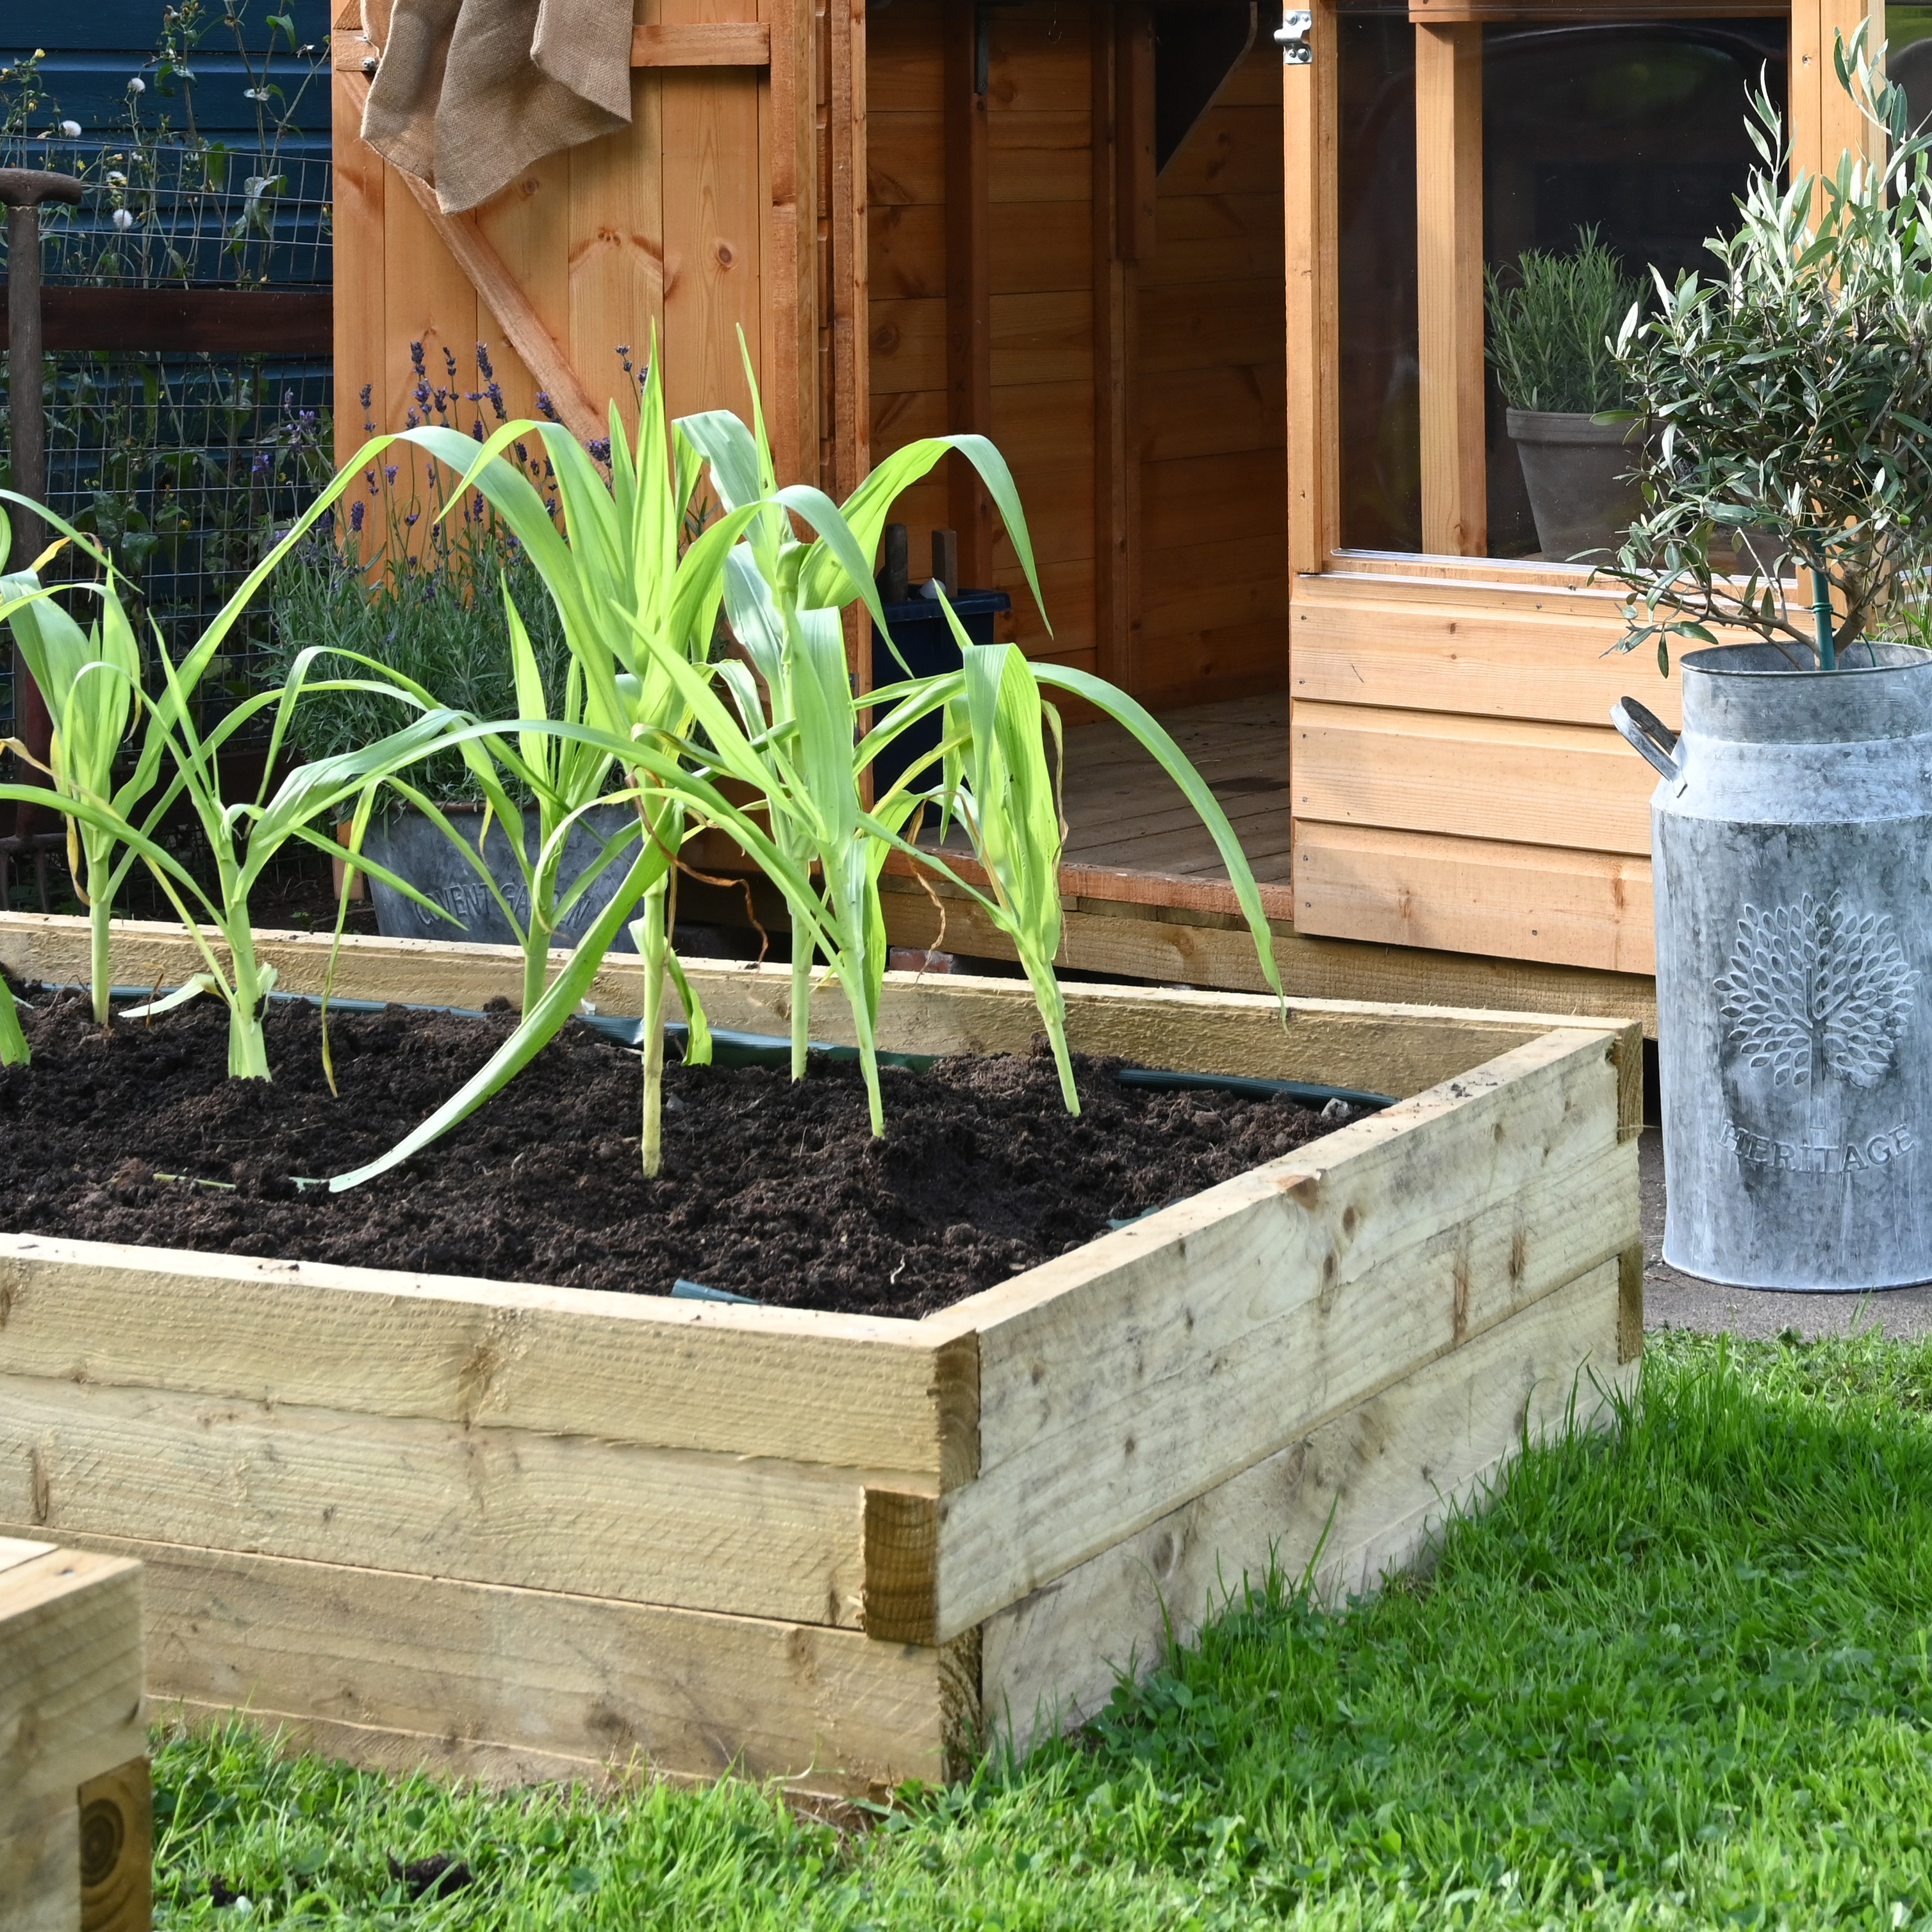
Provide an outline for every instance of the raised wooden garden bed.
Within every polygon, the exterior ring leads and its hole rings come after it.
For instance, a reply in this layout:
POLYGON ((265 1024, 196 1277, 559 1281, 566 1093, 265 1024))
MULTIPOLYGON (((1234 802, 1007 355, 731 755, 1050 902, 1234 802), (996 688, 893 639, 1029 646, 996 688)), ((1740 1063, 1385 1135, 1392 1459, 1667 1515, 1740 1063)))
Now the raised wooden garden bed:
MULTIPOLYGON (((152 1816, 145 1750, 141 1565, 119 1558, 56 1546, 48 1541, 0 1538, 0 1923, 10 1932, 145 1932, 150 1922, 152 1816)), ((7 1290, 0 1286, 0 1314, 7 1308, 7 1290)))
MULTIPOLYGON (((48 1535, 147 1562, 152 1690, 200 1714, 242 1706, 334 1751, 392 1765, 428 1761, 495 1778, 742 1771, 847 1792, 945 1774, 996 1728, 1022 1742, 1104 1702, 1118 1669, 1157 1653, 1165 1610, 1184 1632, 1243 1575, 1311 1561, 1329 1591, 1360 1588, 1420 1551, 1445 1508, 1495 1477, 1523 1438, 1629 1385, 1641 1344, 1639 1030, 1542 1017, 1298 1001, 1285 1030, 1270 1001, 1242 994, 1070 988, 1073 1046, 1189 1070, 1307 1078, 1407 1096, 1385 1112, 923 1320, 894 1321, 0 1235, 0 1533, 48 1535)), ((923 1052, 1023 1050, 1038 1022, 1020 982, 890 976, 883 1043, 923 1052)), ((338 992, 473 1006, 518 983, 510 951, 358 940, 346 948, 338 992)), ((23 978, 76 978, 86 935, 73 921, 0 918, 0 962, 23 978)), ((713 1024, 770 1031, 784 1024, 782 969, 700 968, 713 1024)), ((130 926, 118 940, 117 981, 172 983, 190 968, 178 934, 130 926)), ((264 949, 292 990, 320 986, 325 946, 293 934, 264 949)), ((636 963, 613 960, 592 994, 605 1010, 637 1011, 636 963)), ((814 1030, 838 1039, 844 1016, 828 991, 814 1030)))

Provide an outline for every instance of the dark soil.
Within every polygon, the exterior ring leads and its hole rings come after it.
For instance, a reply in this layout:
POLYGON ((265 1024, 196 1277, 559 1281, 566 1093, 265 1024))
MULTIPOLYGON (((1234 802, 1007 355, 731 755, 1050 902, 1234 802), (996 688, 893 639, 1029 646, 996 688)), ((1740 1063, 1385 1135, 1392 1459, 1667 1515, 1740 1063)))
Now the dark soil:
POLYGON ((657 1294, 681 1276, 775 1304, 907 1316, 930 1312, 1088 1240, 1120 1219, 1195 1192, 1296 1148, 1335 1125, 1292 1101, 1122 1088, 1104 1061, 1078 1063, 1082 1115, 1066 1114, 1050 1057, 953 1058, 926 1073, 885 1071, 886 1138, 871 1137, 857 1066, 816 1057, 806 1082, 758 1068, 671 1068, 666 1078, 664 1174, 649 1182, 639 1172, 640 1060, 590 1028, 572 1027, 480 1114, 402 1168, 344 1194, 295 1189, 291 1178, 344 1173, 392 1147, 486 1059, 514 1022, 508 1013, 472 1020, 398 1009, 331 1017, 338 1099, 325 1082, 316 1009, 278 1002, 267 1019, 272 1084, 226 1078, 226 1012, 211 1000, 103 1035, 80 995, 40 994, 26 1018, 34 1060, 0 1072, 0 1230, 657 1294))

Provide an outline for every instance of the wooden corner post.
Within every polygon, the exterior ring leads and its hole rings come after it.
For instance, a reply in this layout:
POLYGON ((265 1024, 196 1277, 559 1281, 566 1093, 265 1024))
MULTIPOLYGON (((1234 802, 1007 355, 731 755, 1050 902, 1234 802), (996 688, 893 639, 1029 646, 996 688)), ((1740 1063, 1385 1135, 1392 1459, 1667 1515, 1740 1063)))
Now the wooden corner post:
POLYGON ((1096 6, 1090 19, 1090 106, 1094 160, 1092 248, 1094 436, 1095 628, 1100 674, 1124 688, 1133 688, 1136 597, 1132 508, 1138 476, 1137 442, 1131 423, 1132 347, 1137 269, 1120 249, 1118 207, 1120 184, 1117 158, 1123 135, 1124 107, 1118 47, 1124 9, 1096 6))
POLYGON ((1295 574, 1319 572, 1340 540, 1337 407, 1339 320, 1336 280, 1338 212, 1336 176, 1339 45, 1334 0, 1313 0, 1307 62, 1284 63, 1284 206, 1286 249, 1288 532, 1291 571, 1295 574))
POLYGON ((1430 554, 1479 556, 1487 550, 1482 137, 1482 25, 1472 20, 1433 24, 1418 20, 1414 25, 1416 110, 1419 371, 1423 544, 1430 554))
POLYGON ((830 303, 832 326, 832 494, 842 499, 850 494, 870 470, 871 419, 866 124, 866 112, 865 0, 828 0, 829 88, 827 139, 830 182, 830 303))
MULTIPOLYGON (((992 430, 992 341, 988 106, 982 63, 986 14, 978 0, 944 0, 944 122, 946 256, 946 428, 950 433, 989 435, 992 430)), ((979 588, 992 582, 993 506, 975 469, 956 454, 949 459, 949 515, 958 537, 960 583, 979 588)))

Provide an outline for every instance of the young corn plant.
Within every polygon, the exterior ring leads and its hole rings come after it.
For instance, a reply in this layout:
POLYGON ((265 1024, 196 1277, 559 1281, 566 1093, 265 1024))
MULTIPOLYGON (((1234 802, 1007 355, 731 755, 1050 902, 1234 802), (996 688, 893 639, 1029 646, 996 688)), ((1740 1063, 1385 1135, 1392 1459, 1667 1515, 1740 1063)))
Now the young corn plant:
POLYGON ((689 525, 703 461, 688 438, 670 430, 655 357, 641 387, 634 447, 612 406, 608 482, 575 439, 558 424, 523 420, 503 424, 482 448, 459 432, 430 425, 400 436, 461 476, 449 505, 480 492, 522 545, 554 604, 580 682, 561 719, 531 715, 483 734, 499 766, 520 777, 541 802, 547 790, 563 806, 541 844, 540 861, 560 857, 562 835, 593 768, 616 778, 604 800, 628 800, 638 820, 630 864, 610 902, 579 941, 555 982, 526 1007, 523 1022, 484 1069, 394 1150, 331 1185, 356 1186, 434 1140, 502 1088, 568 1020, 616 936, 628 923, 646 967, 640 1144, 646 1174, 660 1170, 664 986, 676 988, 690 1022, 692 1057, 704 1058, 706 1034, 701 1008, 670 945, 676 855, 700 824, 723 825, 782 877, 788 869, 759 826, 717 790, 703 754, 692 752, 692 692, 708 692, 712 637, 722 600, 724 562, 763 503, 734 508, 692 536, 689 525), (519 440, 542 442, 554 472, 562 529, 529 478, 501 454, 519 440))
MULTIPOLYGON (((55 724, 49 761, 42 769, 58 793, 68 797, 113 797, 125 811, 152 788, 158 754, 158 743, 140 758, 128 782, 116 791, 113 770, 141 704, 140 650, 118 599, 104 596, 99 619, 88 632, 58 604, 38 575, 52 550, 24 571, 0 578, 0 604, 28 673, 45 698, 55 724)), ((110 830, 68 817, 69 870, 89 913, 91 998, 95 1022, 104 1027, 109 1021, 110 941, 112 907, 135 856, 129 850, 116 863, 120 843, 110 830)), ((18 760, 38 765, 18 740, 7 741, 18 760)), ((104 567, 107 560, 84 537, 77 542, 104 567)), ((0 560, 4 560, 10 536, 0 521, 0 560)))
MULTIPOLYGON (((110 792, 112 752, 98 742, 112 728, 112 716, 50 767, 56 788, 0 785, 0 800, 56 809, 104 849, 124 848, 128 859, 101 884, 96 899, 106 907, 126 864, 136 859, 147 865, 200 954, 205 969, 170 994, 124 1012, 124 1018, 146 1017, 208 992, 230 1008, 229 1071, 234 1078, 269 1078, 261 1016, 276 974, 256 954, 248 899, 261 875, 291 841, 306 842, 333 854, 338 848, 314 824, 406 769, 412 763, 479 730, 460 712, 432 707, 400 730, 353 752, 296 768, 269 797, 266 790, 314 652, 304 654, 288 686, 246 700, 204 734, 196 722, 199 686, 250 598, 360 466, 352 464, 250 573, 180 664, 158 646, 163 691, 145 704, 146 724, 133 779, 110 792), (220 757, 235 736, 271 706, 275 715, 262 785, 253 802, 229 803, 222 795, 220 757), (157 837, 163 820, 177 800, 185 798, 198 820, 215 865, 212 891, 157 837)), ((53 658, 46 660, 62 728, 82 716, 80 692, 118 688, 124 664, 106 656, 79 663, 63 699, 53 658)), ((133 634, 118 590, 118 574, 110 568, 89 590, 102 604, 99 636, 104 650, 133 634)), ((96 924, 94 1010, 103 1010, 107 983, 104 910, 96 924)), ((405 882, 364 860, 362 866, 424 905, 432 904, 405 882)), ((45 635, 52 604, 39 592, 14 601, 34 608, 45 635)), ((385 685, 384 695, 420 705, 422 696, 385 685)))
MULTIPOLYGON (((1091 674, 1049 664, 1034 664, 1012 644, 975 645, 944 598, 940 599, 962 656, 959 673, 883 688, 871 694, 875 705, 892 706, 858 750, 860 766, 935 704, 944 707, 941 746, 928 759, 902 773, 898 784, 939 806, 941 838, 956 820, 962 829, 990 889, 983 894, 961 880, 940 856, 922 848, 919 860, 974 900, 1012 944, 1045 1025, 1070 1112, 1080 1112, 1065 1032, 1066 1006, 1054 967, 1063 934, 1059 868, 1066 826, 1058 803, 1060 724, 1058 711, 1043 698, 1042 686, 1071 690, 1124 727, 1175 783, 1214 839, 1257 947, 1260 970, 1279 998, 1282 992, 1258 889, 1225 812, 1168 732, 1136 700, 1091 674), (937 787, 920 791, 915 783, 936 762, 942 769, 937 787)), ((895 806, 890 794, 876 808, 883 815, 895 806)))
POLYGON ((895 499, 954 450, 974 465, 998 508, 1037 601, 1040 593, 1028 532, 1010 470, 990 441, 971 435, 922 439, 888 456, 841 506, 814 489, 779 488, 748 356, 753 425, 722 410, 684 419, 680 426, 710 464, 713 488, 727 508, 757 509, 726 568, 726 611, 746 660, 718 667, 737 716, 706 719, 707 738, 732 776, 756 784, 764 796, 774 842, 817 890, 802 910, 784 886, 794 917, 790 1018, 793 1078, 803 1078, 809 1037, 814 949, 806 939, 812 923, 832 935, 826 964, 844 992, 854 1018, 874 1133, 884 1132, 874 1033, 888 949, 878 881, 891 850, 916 852, 902 835, 924 800, 899 787, 869 810, 863 805, 864 762, 854 760, 860 718, 844 654, 841 610, 856 602, 886 629, 871 566, 895 499), (796 512, 814 532, 809 542, 796 536, 789 512, 796 512))
MULTIPOLYGON (((839 607, 862 602, 884 628, 869 568, 896 497, 955 448, 974 463, 998 508, 1037 602, 1040 593, 1024 513, 1004 460, 986 439, 965 435, 916 442, 886 459, 842 507, 820 500, 803 512, 818 534, 809 544, 796 539, 788 518, 770 511, 750 526, 727 566, 726 611, 750 664, 718 666, 747 736, 733 746, 732 775, 753 776, 766 795, 774 840, 821 883, 817 920, 836 938, 827 963, 848 998, 877 1133, 883 1130, 874 1041, 887 948, 878 882, 889 852, 898 849, 974 900, 1012 940, 1035 994, 1071 1111, 1079 1108, 1065 1036, 1065 1007, 1053 966, 1062 934, 1058 868, 1064 836, 1045 741, 1059 720, 1040 697, 1043 682, 1075 691, 1125 727, 1174 778, 1213 836, 1234 886, 1269 985, 1282 992, 1259 892, 1226 814, 1170 736, 1138 703, 1103 680, 1056 665, 1033 666, 1012 646, 974 646, 948 604, 946 610, 963 656, 961 672, 895 684, 870 694, 876 724, 860 742, 840 634, 839 607), (942 751, 910 770, 868 811, 862 805, 865 770, 886 744, 936 707, 944 709, 942 751), (991 896, 967 884, 938 855, 906 842, 904 826, 929 797, 962 823, 987 876, 991 896), (912 780, 936 762, 943 766, 939 790, 922 793, 912 780)), ((779 497, 753 382, 753 427, 724 412, 686 419, 682 426, 710 464, 714 488, 726 504, 779 497)), ((812 952, 794 937, 791 1016, 794 1078, 802 1077, 808 1030, 812 952)), ((728 727, 708 721, 709 742, 722 751, 728 727)))
MULTIPOLYGON (((500 908, 524 955, 522 1010, 531 1011, 542 996, 556 934, 584 894, 638 843, 643 828, 636 822, 601 840, 599 850, 566 887, 560 872, 567 843, 575 829, 597 808, 616 801, 605 794, 616 760, 610 748, 577 739, 556 737, 540 728, 552 722, 537 656, 517 605, 505 584, 501 596, 520 722, 512 754, 503 735, 493 732, 462 746, 472 783, 485 802, 482 824, 473 844, 460 834, 436 800, 409 778, 392 778, 388 788, 436 824, 500 908), (493 824, 499 824, 524 888, 520 904, 502 890, 484 854, 493 824), (527 788, 536 822, 532 850, 525 816, 504 781, 512 772, 527 788)), ((573 656, 566 676, 560 722, 577 727, 584 723, 585 685, 581 664, 573 656)), ((351 847, 359 852, 364 826, 358 823, 352 830, 351 847)))
MULTIPOLYGON (((646 906, 633 929, 646 965, 644 1168, 656 1172, 664 978, 678 984, 698 1039, 703 1018, 670 952, 668 901, 686 824, 716 824, 736 837, 786 900, 794 922, 794 1074, 804 1072, 814 955, 845 991, 857 1038, 874 1132, 884 1132, 875 1042, 886 946, 878 878, 891 851, 905 853, 966 891, 1013 936, 1040 1000, 1070 1106, 1077 1111, 1053 958, 1060 938, 1058 867, 1062 835, 1043 734, 1058 719, 1040 696, 1046 682, 1078 692, 1127 726, 1172 775, 1209 826, 1234 879, 1270 984, 1280 991, 1258 892, 1225 815, 1174 742, 1143 708, 1101 680, 1058 667, 1032 667, 1012 647, 963 646, 962 670, 872 694, 890 714, 862 737, 842 640, 842 608, 860 602, 884 627, 870 566, 894 498, 955 448, 974 461, 995 499, 1037 596, 1030 542, 1010 473, 982 437, 933 438, 895 454, 842 507, 809 486, 778 486, 760 419, 754 430, 722 411, 680 420, 669 452, 652 370, 634 456, 612 412, 613 477, 608 489, 574 442, 552 424, 508 424, 480 452, 449 433, 409 433, 445 463, 472 458, 456 494, 480 490, 524 542, 556 603, 571 651, 584 664, 586 701, 581 722, 531 719, 493 728, 569 741, 614 759, 638 805, 644 838, 626 879, 554 982, 488 1064, 395 1148, 330 1186, 358 1186, 421 1150, 500 1090, 568 1020, 634 904, 646 906), (946 713, 942 776, 920 792, 908 773, 872 808, 864 803, 864 774, 878 748, 935 707, 946 713), (983 894, 903 836, 911 814, 930 798, 965 825, 992 889, 983 894), (567 534, 558 532, 536 492, 496 452, 518 436, 544 437, 557 472, 567 534), (719 520, 680 548, 677 520, 701 463, 724 510, 719 520), (742 657, 711 653, 712 632, 722 603, 742 657), (727 780, 754 789, 761 802, 740 808, 722 789, 727 780)), ((505 743, 494 754, 514 770, 522 759, 505 743)))

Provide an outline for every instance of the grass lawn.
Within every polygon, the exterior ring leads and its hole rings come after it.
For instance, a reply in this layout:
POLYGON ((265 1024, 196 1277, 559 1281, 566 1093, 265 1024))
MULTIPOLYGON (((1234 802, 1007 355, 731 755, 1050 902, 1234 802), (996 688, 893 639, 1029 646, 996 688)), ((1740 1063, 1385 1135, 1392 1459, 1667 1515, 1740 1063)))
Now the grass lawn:
POLYGON ((622 1803, 551 1794, 496 1797, 378 1778, 314 1760, 280 1762, 246 1730, 161 1740, 158 1760, 158 1924, 535 1928, 1098 1928, 1644 1926, 1932 1927, 1932 1346, 1859 1341, 1761 1345, 1653 1336, 1641 1412, 1619 1438, 1577 1439, 1530 1454, 1487 1513, 1454 1527, 1432 1576, 1334 1616, 1276 1582, 1237 1602, 1200 1642, 1115 1702, 1089 1732, 960 1787, 925 1792, 860 1838, 797 1819, 755 1786, 655 1790, 622 1803), (391 1870, 437 1854, 462 1860, 473 1882, 446 1897, 422 1896, 391 1870))

